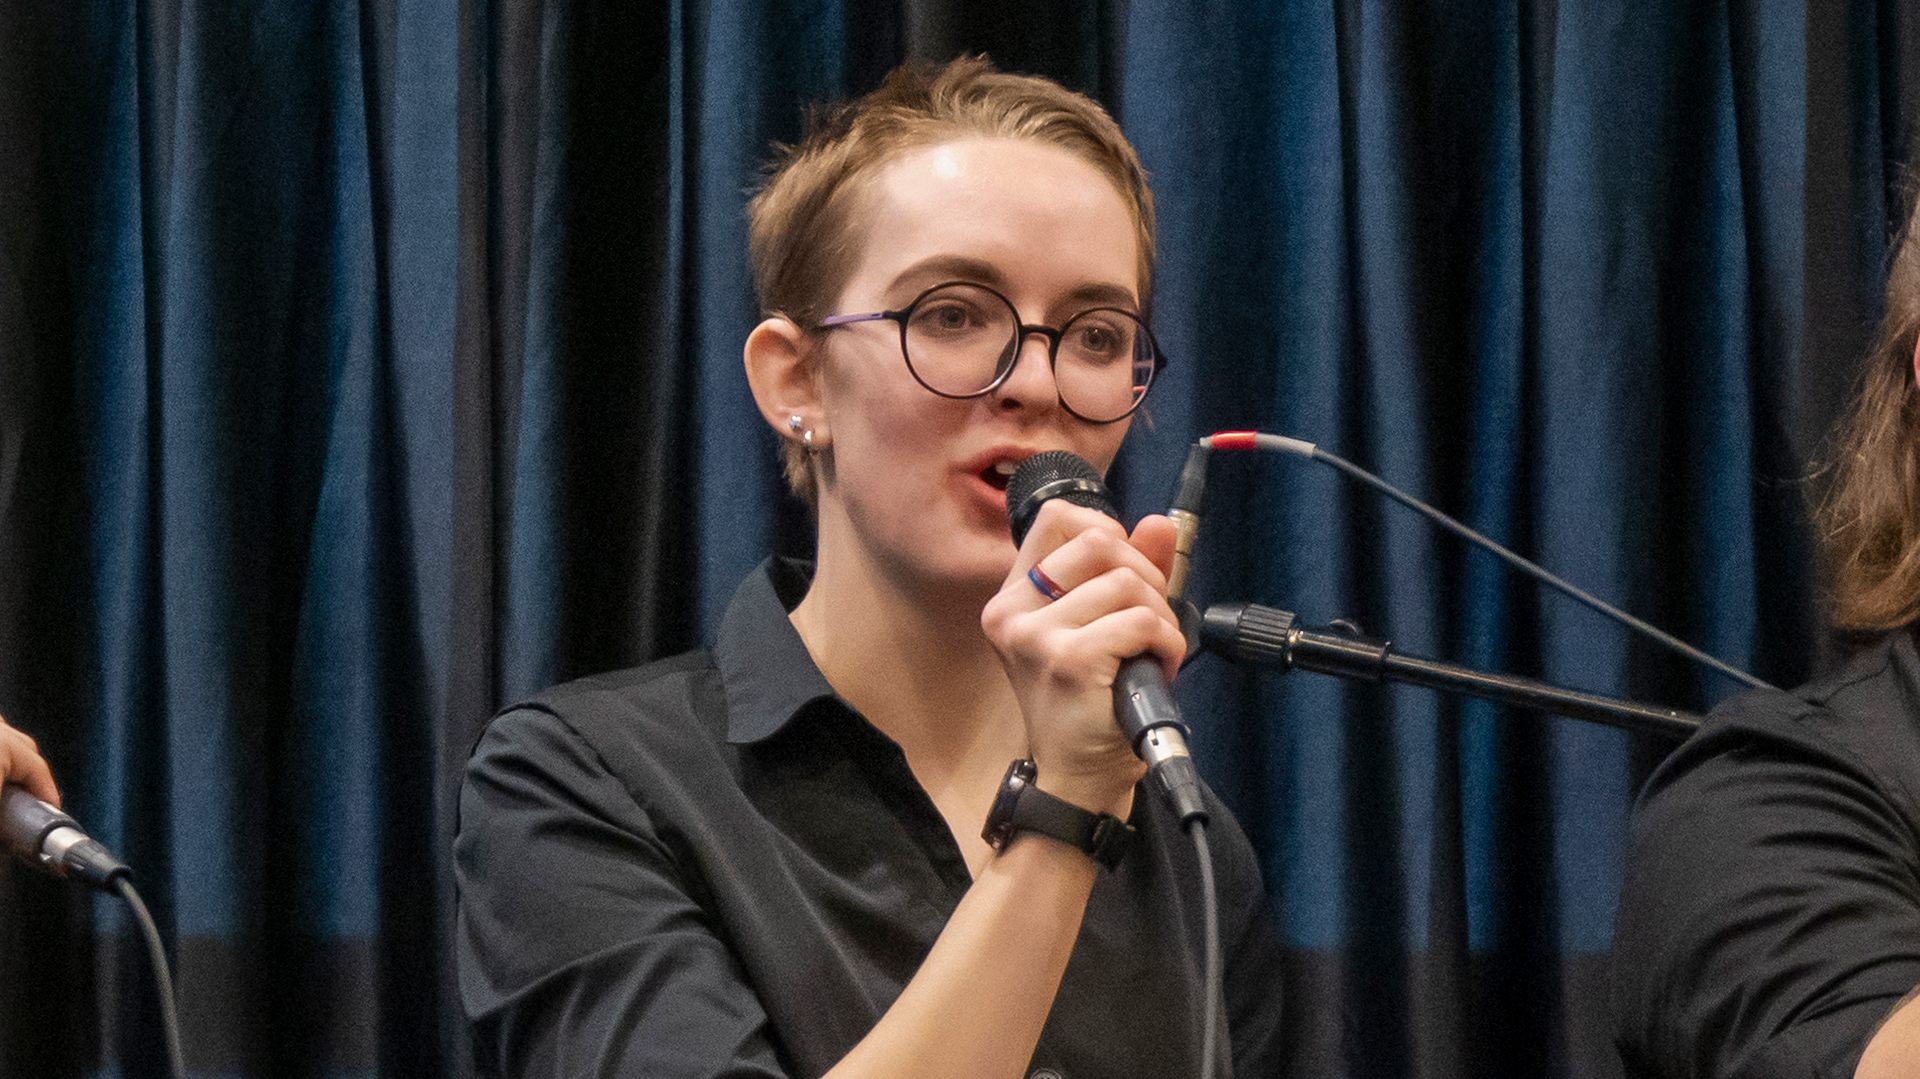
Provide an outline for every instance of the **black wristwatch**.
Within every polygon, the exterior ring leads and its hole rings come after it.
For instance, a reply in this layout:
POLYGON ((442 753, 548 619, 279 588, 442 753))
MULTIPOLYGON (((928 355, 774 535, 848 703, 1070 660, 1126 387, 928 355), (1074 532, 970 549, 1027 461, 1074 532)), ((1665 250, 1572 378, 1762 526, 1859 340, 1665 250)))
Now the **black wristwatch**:
POLYGON ((1017 759, 1011 763, 986 821, 982 836, 997 851, 1020 832, 1033 832, 1053 838, 1081 850, 1110 870, 1119 862, 1131 844, 1135 829, 1111 814, 1092 812, 1042 791, 1032 784, 1037 771, 1031 759, 1017 759))

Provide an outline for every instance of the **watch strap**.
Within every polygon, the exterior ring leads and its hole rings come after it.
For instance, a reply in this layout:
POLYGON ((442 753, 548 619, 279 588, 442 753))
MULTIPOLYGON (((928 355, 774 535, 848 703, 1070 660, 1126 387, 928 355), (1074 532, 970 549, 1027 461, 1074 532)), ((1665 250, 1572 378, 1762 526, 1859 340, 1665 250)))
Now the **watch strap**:
POLYGON ((982 836, 998 850, 1020 832, 1035 832, 1077 848, 1110 869, 1117 865, 1131 845, 1136 830, 1112 814, 1089 811, 1037 788, 1033 783, 1035 771, 1031 761, 1017 760, 1009 769, 982 836))

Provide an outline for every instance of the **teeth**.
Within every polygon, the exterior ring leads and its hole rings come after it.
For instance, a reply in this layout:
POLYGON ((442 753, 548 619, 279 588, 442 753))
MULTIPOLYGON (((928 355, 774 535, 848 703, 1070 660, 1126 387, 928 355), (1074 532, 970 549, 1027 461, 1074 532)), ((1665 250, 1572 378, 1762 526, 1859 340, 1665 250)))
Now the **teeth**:
POLYGON ((1011 476, 1017 469, 1019 463, 1009 460, 1003 460, 994 465, 995 471, 1004 476, 1011 476))

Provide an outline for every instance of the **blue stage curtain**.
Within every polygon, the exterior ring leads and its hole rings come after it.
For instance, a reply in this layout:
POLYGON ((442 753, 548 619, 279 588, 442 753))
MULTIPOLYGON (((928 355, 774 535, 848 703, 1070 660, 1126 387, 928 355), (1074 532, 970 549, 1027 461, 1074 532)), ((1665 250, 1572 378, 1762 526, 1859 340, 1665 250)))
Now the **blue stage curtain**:
MULTIPOLYGON (((739 579, 767 552, 808 549, 806 511, 780 489, 774 438, 751 408, 738 353, 756 310, 745 268, 743 203, 772 144, 798 136, 804 103, 864 92, 901 58, 976 51, 1086 90, 1113 108, 1154 175, 1163 224, 1154 323, 1173 360, 1114 475, 1131 515, 1164 508, 1189 442, 1223 427, 1284 432, 1351 458, 1599 594, 1780 685, 1825 664, 1805 481, 1870 335, 1920 109, 1920 22, 1896 0, 1852 4, 1228 0, 373 0, 0 5, 0 712, 41 739, 80 820, 131 863, 174 953, 189 1069, 202 1076, 457 1077, 469 1071, 449 951, 451 810, 461 762, 491 710, 553 681, 699 645, 739 579)), ((1203 766, 1260 849, 1292 956, 1284 996, 1295 1076, 1613 1076, 1604 977, 1628 809, 1663 744, 1609 729, 1311 675, 1237 671, 1203 657, 1180 680, 1203 766)), ((1314 464, 1216 453, 1192 598, 1266 602, 1320 623, 1345 616, 1407 651, 1681 707, 1704 708, 1736 687, 1645 644, 1314 464)), ((0 1079, 161 1074, 160 1037, 145 959, 118 904, 0 866, 0 1079)))

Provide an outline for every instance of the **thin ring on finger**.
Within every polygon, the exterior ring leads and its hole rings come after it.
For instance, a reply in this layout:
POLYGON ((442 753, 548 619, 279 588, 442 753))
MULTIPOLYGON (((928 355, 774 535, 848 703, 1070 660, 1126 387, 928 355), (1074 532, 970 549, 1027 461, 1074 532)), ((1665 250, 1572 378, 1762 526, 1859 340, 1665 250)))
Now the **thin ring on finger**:
POLYGON ((1062 587, 1042 570, 1036 563, 1027 572, 1027 578, 1036 590, 1049 602, 1057 601, 1067 594, 1067 590, 1062 587))

